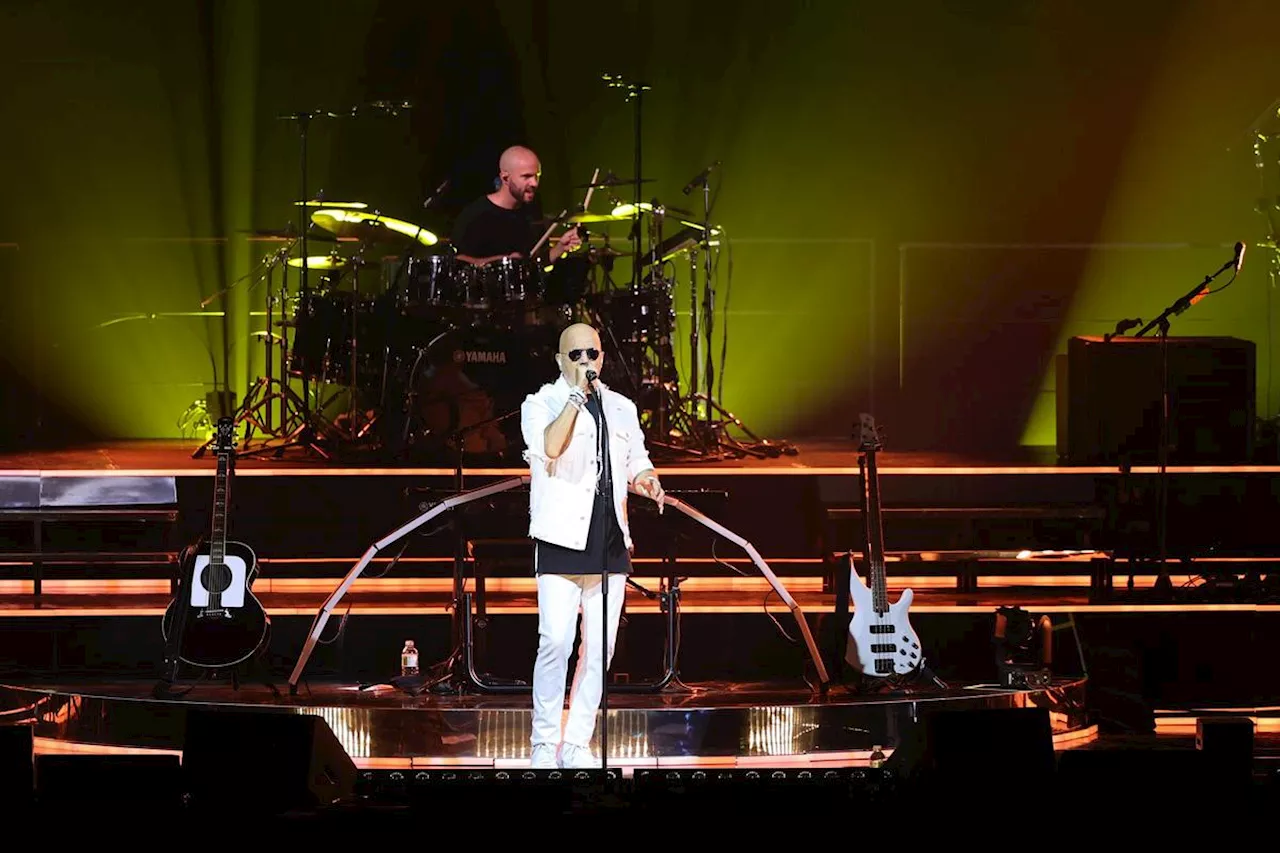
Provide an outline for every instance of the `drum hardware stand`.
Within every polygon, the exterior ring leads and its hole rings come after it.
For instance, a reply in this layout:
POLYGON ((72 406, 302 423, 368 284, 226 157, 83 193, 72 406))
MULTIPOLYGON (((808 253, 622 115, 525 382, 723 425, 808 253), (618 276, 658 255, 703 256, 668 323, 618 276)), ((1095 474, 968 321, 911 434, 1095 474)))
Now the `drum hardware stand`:
MULTIPOLYGON (((281 120, 293 121, 297 124, 299 139, 299 193, 296 208, 296 229, 299 236, 302 261, 299 292, 301 303, 306 304, 310 296, 309 279, 309 256, 307 236, 310 225, 308 185, 308 138, 311 121, 317 118, 342 118, 341 114, 325 110, 306 110, 276 116, 281 120)), ((310 380, 304 371, 301 376, 302 390, 300 398, 294 397, 301 405, 300 425, 287 436, 284 444, 273 449, 278 458, 288 446, 303 446, 327 460, 331 457, 318 446, 315 420, 323 420, 319 411, 311 408, 310 380)), ((325 423, 325 427, 331 432, 334 428, 333 424, 325 423)), ((286 360, 284 376, 288 376, 288 364, 286 360)), ((355 116, 359 110, 351 109, 350 115, 355 116)), ((317 197, 322 199, 325 193, 321 190, 317 197)))
MULTIPOLYGON (((265 275, 266 331, 261 333, 265 349, 264 376, 259 376, 233 416, 235 425, 245 424, 245 432, 235 458, 243 458, 265 452, 272 452, 279 456, 288 445, 300 443, 294 439, 301 430, 298 412, 307 410, 305 403, 288 384, 288 335, 277 336, 272 330, 275 323, 274 302, 280 303, 280 327, 284 328, 287 299, 287 260, 295 241, 268 256, 265 275), (280 270, 279 298, 273 296, 271 280, 277 266, 280 270), (267 437, 263 446, 256 448, 251 447, 255 429, 267 437), (276 344, 281 348, 280 379, 274 377, 276 344), (275 427, 272 405, 275 400, 280 400, 279 429, 275 427), (284 445, 272 445, 271 440, 285 440, 284 445)), ((192 458, 201 458, 213 442, 211 438, 193 452, 192 458)), ((329 455, 312 443, 309 448, 326 460, 329 455)))
POLYGON ((716 402, 713 339, 715 298, 713 250, 717 248, 716 235, 723 235, 723 230, 712 226, 711 211, 710 174, 721 165, 718 160, 704 168, 683 190, 687 195, 695 187, 701 187, 703 200, 703 218, 699 226, 702 233, 698 244, 690 249, 691 369, 690 393, 684 398, 693 428, 691 434, 696 446, 702 448, 706 459, 737 458, 748 455, 760 458, 776 458, 784 454, 793 455, 799 452, 793 444, 760 439, 735 415, 723 408, 722 402, 716 402), (751 438, 751 445, 735 439, 727 433, 730 423, 751 438), (698 281, 699 259, 702 267, 701 314, 698 302, 698 281), (705 351, 704 369, 699 373, 699 357, 705 351), (705 380, 705 391, 700 388, 700 380, 705 380))
MULTIPOLYGON (((356 443, 368 434, 373 424, 373 418, 361 426, 357 419, 360 407, 359 382, 360 349, 359 338, 359 324, 361 313, 361 291, 360 280, 362 268, 368 264, 364 257, 369 241, 361 240, 359 249, 351 260, 352 282, 350 357, 347 367, 349 372, 346 387, 348 397, 346 429, 342 433, 342 439, 349 443, 356 443)), ((369 222, 376 224, 383 214, 375 212, 375 218, 369 222)))

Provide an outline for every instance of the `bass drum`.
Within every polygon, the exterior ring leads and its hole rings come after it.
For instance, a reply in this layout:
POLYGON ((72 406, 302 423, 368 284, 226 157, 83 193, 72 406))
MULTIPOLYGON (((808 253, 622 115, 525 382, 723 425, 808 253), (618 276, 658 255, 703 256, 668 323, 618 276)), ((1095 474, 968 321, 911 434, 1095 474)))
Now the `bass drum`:
POLYGON ((385 445, 395 456, 421 461, 453 464, 457 461, 459 439, 465 458, 520 464, 524 445, 520 429, 520 407, 525 397, 556 377, 554 358, 560 330, 547 325, 513 329, 475 327, 447 330, 419 349, 403 374, 403 405, 399 413, 384 413, 385 445))

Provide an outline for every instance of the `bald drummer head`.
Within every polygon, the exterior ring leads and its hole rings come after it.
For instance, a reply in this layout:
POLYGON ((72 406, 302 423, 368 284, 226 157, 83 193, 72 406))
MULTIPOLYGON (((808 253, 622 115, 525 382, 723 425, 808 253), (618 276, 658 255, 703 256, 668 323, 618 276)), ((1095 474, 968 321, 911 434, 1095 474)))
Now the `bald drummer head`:
POLYGON ((513 146, 508 148, 501 154, 499 162, 499 188, 490 198, 501 207, 512 209, 531 203, 536 195, 541 175, 541 164, 536 154, 531 150, 522 146, 513 146))

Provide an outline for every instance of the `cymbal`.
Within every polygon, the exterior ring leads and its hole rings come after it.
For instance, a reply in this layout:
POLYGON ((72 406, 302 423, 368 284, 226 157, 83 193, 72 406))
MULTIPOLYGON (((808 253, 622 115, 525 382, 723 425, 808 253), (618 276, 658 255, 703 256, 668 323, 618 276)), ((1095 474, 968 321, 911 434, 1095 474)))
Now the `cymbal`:
MULTIPOLYGON (((589 183, 575 186, 575 188, 582 189, 624 186, 632 186, 637 183, 636 179, 623 179, 612 176, 609 176, 602 180, 598 180, 593 183, 589 183)), ((654 180, 642 178, 638 182, 641 183, 648 183, 654 180)))
MULTIPOLYGON (((621 203, 610 211, 614 216, 631 219, 637 206, 633 203, 621 203)), ((657 207, 662 214, 668 216, 673 215, 691 218, 695 215, 684 209, 659 203, 657 207)), ((649 202, 640 202, 639 207, 640 211, 645 214, 652 213, 655 206, 649 202)))
POLYGON ((305 206, 321 208, 354 209, 366 209, 369 205, 363 202, 353 201, 346 202, 342 201, 330 201, 323 199, 311 199, 303 201, 296 201, 292 204, 296 206, 305 206))
POLYGON ((631 219, 631 215, 621 216, 610 213, 596 213, 584 212, 571 215, 565 219, 565 223, 583 224, 626 221, 631 219))
POLYGON ((309 269, 340 269, 346 266, 349 262, 347 258, 334 255, 326 255, 322 256, 311 256, 307 258, 292 258, 287 261, 289 266, 297 268, 307 267, 309 269))
POLYGON ((415 242, 428 246, 436 245, 441 240, 436 234, 413 223, 385 216, 380 213, 330 208, 316 210, 312 215, 313 222, 325 230, 342 237, 351 237, 372 242, 394 243, 415 242))

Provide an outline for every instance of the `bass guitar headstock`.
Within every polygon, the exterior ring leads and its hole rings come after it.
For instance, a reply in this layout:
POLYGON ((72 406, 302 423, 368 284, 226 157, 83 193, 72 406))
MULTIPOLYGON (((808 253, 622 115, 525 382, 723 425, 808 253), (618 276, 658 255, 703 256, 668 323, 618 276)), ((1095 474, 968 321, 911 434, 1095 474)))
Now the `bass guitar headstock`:
POLYGON ((859 451, 863 453, 881 451, 883 447, 881 432, 872 415, 863 412, 859 417, 859 451))

